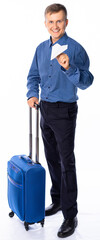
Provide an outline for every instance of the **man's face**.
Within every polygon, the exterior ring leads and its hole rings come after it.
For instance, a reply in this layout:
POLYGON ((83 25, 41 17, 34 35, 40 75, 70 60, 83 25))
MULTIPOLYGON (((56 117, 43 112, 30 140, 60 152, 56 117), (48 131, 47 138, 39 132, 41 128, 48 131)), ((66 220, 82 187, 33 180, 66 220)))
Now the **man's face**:
POLYGON ((54 43, 60 39, 64 34, 65 33, 65 29, 68 23, 68 19, 66 20, 64 11, 60 10, 62 11, 60 11, 56 13, 47 13, 45 19, 45 25, 52 38, 52 42, 54 43))

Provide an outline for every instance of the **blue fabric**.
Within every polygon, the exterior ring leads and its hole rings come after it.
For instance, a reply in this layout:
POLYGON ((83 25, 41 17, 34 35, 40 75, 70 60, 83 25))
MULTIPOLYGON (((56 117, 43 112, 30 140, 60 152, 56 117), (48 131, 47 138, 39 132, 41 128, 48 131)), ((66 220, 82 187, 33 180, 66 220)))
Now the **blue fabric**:
POLYGON ((8 163, 8 200, 9 206, 14 213, 16 213, 19 218, 23 221, 24 221, 25 217, 25 204, 24 197, 25 191, 24 193, 25 188, 24 177, 22 170, 18 168, 15 164, 10 161, 8 163))
POLYGON ((62 45, 68 44, 68 48, 65 52, 68 56, 69 58, 70 66, 69 70, 65 70, 58 62, 57 59, 50 60, 51 56, 52 47, 54 44, 52 46, 51 37, 50 39, 45 41, 38 46, 35 53, 29 73, 27 79, 27 86, 28 90, 27 94, 27 98, 35 97, 39 98, 39 86, 40 84, 41 92, 41 99, 45 101, 51 102, 55 102, 59 101, 64 102, 74 102, 78 99, 77 92, 77 88, 84 89, 88 88, 92 83, 93 81, 93 76, 89 71, 89 59, 87 54, 84 48, 77 42, 71 38, 67 36, 66 32, 55 44, 58 43, 62 45))
POLYGON ((12 157, 10 161, 8 161, 8 165, 7 169, 8 173, 8 200, 9 206, 14 213, 23 221, 25 221, 31 223, 36 223, 43 220, 45 216, 45 169, 39 164, 33 163, 32 165, 29 161, 29 157, 28 157, 24 155, 17 155, 12 157))

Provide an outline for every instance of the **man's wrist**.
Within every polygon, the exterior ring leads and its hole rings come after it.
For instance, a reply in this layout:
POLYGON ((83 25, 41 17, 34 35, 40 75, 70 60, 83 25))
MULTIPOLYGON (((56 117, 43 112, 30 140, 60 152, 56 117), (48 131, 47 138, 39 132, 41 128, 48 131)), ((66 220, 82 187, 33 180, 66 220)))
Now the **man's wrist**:
POLYGON ((69 70, 70 67, 70 63, 67 68, 64 69, 69 70))

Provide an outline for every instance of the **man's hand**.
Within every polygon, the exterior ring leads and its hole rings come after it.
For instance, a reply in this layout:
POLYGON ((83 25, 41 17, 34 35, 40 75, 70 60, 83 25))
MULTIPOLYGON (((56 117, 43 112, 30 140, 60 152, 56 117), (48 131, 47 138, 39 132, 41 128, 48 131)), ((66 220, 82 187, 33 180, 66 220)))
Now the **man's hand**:
POLYGON ((64 53, 62 53, 56 57, 57 60, 60 65, 67 70, 70 68, 69 59, 68 55, 64 53))
POLYGON ((36 104, 34 103, 39 104, 39 102, 38 98, 34 97, 33 97, 28 100, 27 101, 27 102, 29 106, 29 107, 34 108, 36 109, 37 108, 33 105, 36 104))

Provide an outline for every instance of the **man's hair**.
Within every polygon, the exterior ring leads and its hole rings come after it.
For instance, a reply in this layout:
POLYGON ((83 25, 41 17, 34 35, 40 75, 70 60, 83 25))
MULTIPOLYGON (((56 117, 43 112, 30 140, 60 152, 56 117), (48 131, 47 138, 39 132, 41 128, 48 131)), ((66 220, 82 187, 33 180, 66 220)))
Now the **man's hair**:
POLYGON ((67 19, 67 10, 64 5, 60 4, 53 4, 49 5, 45 10, 45 13, 44 13, 46 17, 46 14, 50 13, 50 14, 59 12, 59 11, 63 10, 65 14, 65 18, 67 19))

